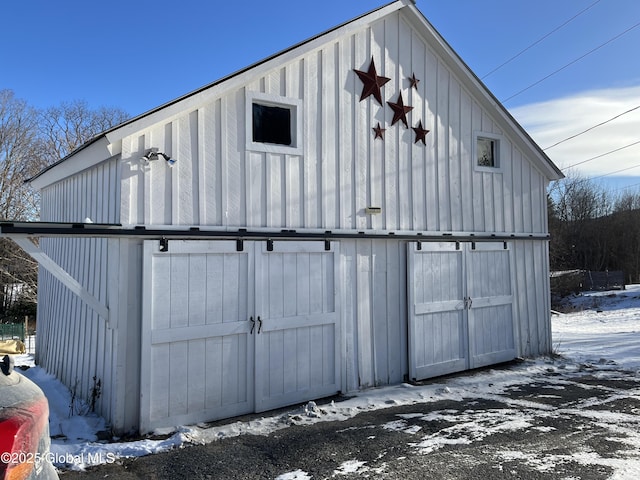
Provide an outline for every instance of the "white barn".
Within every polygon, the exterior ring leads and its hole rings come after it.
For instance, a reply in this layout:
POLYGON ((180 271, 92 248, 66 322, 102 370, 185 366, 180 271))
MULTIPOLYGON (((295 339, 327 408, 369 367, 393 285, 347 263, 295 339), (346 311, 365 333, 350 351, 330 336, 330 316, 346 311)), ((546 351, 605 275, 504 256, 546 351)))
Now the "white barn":
POLYGON ((74 292, 54 277, 55 265, 40 269, 37 362, 90 401, 118 432, 139 431, 224 418, 278 407, 343 392, 433 377, 551 351, 546 186, 563 175, 477 78, 409 0, 398 0, 105 132, 31 180, 42 196, 41 221, 75 223, 66 230, 79 238, 55 238, 63 229, 55 225, 41 241, 42 252, 78 281, 74 292))

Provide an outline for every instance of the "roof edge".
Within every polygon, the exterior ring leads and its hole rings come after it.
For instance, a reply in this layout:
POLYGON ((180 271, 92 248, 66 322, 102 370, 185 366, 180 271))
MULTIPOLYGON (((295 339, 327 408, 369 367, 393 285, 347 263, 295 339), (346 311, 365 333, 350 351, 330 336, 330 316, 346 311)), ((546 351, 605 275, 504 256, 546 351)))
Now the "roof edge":
POLYGON ((564 178, 564 174, 562 172, 536 142, 532 138, 524 128, 513 116, 508 110, 474 72, 439 32, 429 21, 421 11, 415 6, 415 2, 412 1, 407 7, 420 22, 431 32, 435 39, 439 41, 444 52, 458 63, 457 66, 461 74, 465 75, 477 88, 480 92, 485 94, 486 106, 491 107, 495 107, 504 117, 504 118, 521 137, 521 141, 529 145, 534 153, 543 160, 544 164, 545 176, 550 180, 558 180, 564 178))

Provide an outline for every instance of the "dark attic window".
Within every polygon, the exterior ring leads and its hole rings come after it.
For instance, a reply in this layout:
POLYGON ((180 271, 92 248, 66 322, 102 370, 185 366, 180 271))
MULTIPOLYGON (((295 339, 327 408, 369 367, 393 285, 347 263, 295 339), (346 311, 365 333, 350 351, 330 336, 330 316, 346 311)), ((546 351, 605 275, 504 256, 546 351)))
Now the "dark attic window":
POLYGON ((498 167, 497 148, 497 140, 491 138, 477 137, 477 165, 481 167, 498 167))
POLYGON ((477 132, 474 134, 475 140, 475 150, 476 170, 482 171, 499 172, 502 166, 501 152, 503 140, 503 136, 493 133, 477 132))
POLYGON ((257 103, 253 103, 253 142, 290 146, 292 145, 292 138, 291 109, 283 107, 266 105, 257 103))

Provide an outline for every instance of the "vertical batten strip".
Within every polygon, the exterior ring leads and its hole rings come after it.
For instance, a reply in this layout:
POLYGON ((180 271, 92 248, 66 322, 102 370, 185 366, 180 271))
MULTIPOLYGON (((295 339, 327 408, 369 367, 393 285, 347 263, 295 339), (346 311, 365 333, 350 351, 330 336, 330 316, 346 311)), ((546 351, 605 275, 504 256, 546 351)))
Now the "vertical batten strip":
POLYGON ((354 228, 355 224, 354 203, 354 190, 353 173, 355 161, 354 150, 354 127, 355 111, 357 99, 354 93, 356 75, 354 73, 354 37, 350 36, 337 44, 337 73, 336 78, 344 79, 344 83, 337 83, 338 98, 338 113, 340 120, 340 127, 338 131, 337 149, 338 161, 337 167, 338 183, 336 187, 338 191, 339 203, 337 226, 341 228, 354 228))
POLYGON ((197 161, 198 169, 194 170, 196 178, 194 181, 194 188, 197 188, 198 193, 197 206, 198 215, 195 221, 200 225, 207 225, 208 210, 207 199, 209 193, 207 187, 211 183, 215 181, 215 177, 212 172, 210 181, 207 178, 208 168, 207 155, 211 153, 206 148, 207 143, 206 139, 209 133, 206 127, 208 106, 203 106, 197 110, 197 136, 195 140, 197 152, 197 161))

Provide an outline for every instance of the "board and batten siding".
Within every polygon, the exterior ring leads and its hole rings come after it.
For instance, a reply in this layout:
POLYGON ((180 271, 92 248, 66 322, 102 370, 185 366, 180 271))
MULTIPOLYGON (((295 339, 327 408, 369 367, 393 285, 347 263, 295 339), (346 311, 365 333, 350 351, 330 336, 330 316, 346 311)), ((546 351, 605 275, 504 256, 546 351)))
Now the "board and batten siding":
MULTIPOLYGON (((74 294, 41 266, 39 273, 38 306, 38 330, 36 350, 37 363, 62 380, 78 398, 88 403, 95 395, 95 411, 111 421, 113 426, 120 431, 136 430, 138 418, 137 408, 125 408, 125 395, 132 396, 123 386, 128 378, 139 376, 137 354, 139 347, 139 334, 137 329, 125 320, 135 316, 136 302, 132 308, 130 298, 141 291, 140 278, 140 247, 127 240, 99 238, 40 238, 40 247, 101 303, 109 307, 110 313, 109 323, 87 306, 74 294), (126 359, 127 352, 135 353, 126 359)), ((117 157, 44 188, 41 193, 41 221, 83 223, 88 219, 95 223, 119 223, 121 169, 117 157)))
POLYGON ((173 225, 200 225, 228 227, 355 230, 546 233, 546 180, 473 97, 412 26, 398 12, 354 34, 342 38, 290 62, 241 87, 204 101, 200 107, 122 139, 122 191, 121 220, 122 224, 173 225), (302 155, 253 152, 246 147, 246 106, 252 91, 301 102, 302 155), (474 169, 473 145, 476 132, 503 135, 499 170, 490 172, 474 169), (383 88, 384 107, 370 98, 360 102, 362 84, 352 69, 367 69, 373 56, 379 74, 392 78, 383 88), (426 144, 414 143, 414 132, 400 123, 391 127, 392 112, 385 101, 396 101, 399 93, 414 110, 408 114, 410 127, 421 121, 429 131, 426 144), (178 160, 171 169, 162 160, 143 165, 139 160, 146 150, 154 146, 178 160), (386 130, 384 140, 375 139, 371 128, 379 122, 386 130), (414 72, 420 80, 417 90, 409 87, 407 78, 414 72), (366 206, 382 207, 380 215, 365 215, 366 206))
MULTIPOLYGON (((343 366, 345 391, 353 391, 362 388, 403 382, 408 371, 407 290, 407 243, 391 240, 358 240, 341 241, 341 252, 343 264, 343 321, 345 362, 343 366)), ((514 327, 516 331, 516 355, 524 357, 533 357, 551 352, 551 334, 548 319, 550 308, 550 296, 548 283, 544 277, 548 263, 548 250, 546 242, 534 241, 516 241, 508 243, 512 253, 512 283, 514 303, 514 327)))

